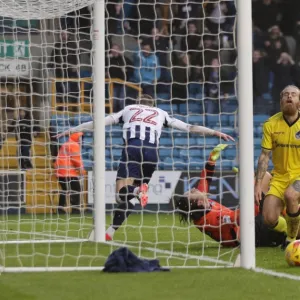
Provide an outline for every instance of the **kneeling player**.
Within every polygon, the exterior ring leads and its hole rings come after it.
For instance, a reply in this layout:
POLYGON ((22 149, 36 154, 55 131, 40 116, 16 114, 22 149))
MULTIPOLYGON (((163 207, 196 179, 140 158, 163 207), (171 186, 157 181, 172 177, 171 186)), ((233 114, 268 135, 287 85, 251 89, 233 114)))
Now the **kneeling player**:
MULTIPOLYGON (((207 196, 212 177, 214 173, 215 165, 216 161, 219 157, 222 150, 228 146, 220 144, 212 151, 206 164, 200 175, 200 181, 197 188, 194 188, 184 194, 185 195, 176 201, 176 207, 179 209, 180 221, 185 223, 191 220, 199 230, 224 246, 231 247, 239 246, 239 209, 233 210, 226 207, 217 202, 210 199, 207 196)), ((270 230, 264 223, 261 213, 261 207, 255 206, 255 241, 257 247, 268 246, 277 246, 283 243, 286 237, 285 233, 270 230)), ((266 172, 262 185, 263 194, 267 192, 271 175, 266 172)))

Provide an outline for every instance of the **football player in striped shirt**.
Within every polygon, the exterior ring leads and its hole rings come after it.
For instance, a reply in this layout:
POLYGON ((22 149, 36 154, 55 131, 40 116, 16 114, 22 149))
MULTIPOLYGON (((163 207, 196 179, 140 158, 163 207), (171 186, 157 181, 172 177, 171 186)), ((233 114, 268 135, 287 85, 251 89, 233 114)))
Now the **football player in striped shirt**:
MULTIPOLYGON (((117 173, 116 184, 116 200, 118 206, 114 213, 113 224, 107 229, 106 236, 106 240, 112 240, 115 232, 122 224, 132 211, 137 201, 140 202, 141 206, 145 207, 148 201, 148 184, 156 168, 159 157, 158 151, 159 147, 159 141, 163 127, 171 127, 181 131, 208 136, 215 136, 227 141, 234 141, 233 137, 224 133, 210 129, 206 127, 188 124, 170 116, 167 112, 154 106, 155 102, 151 96, 147 95, 142 95, 137 104, 127 106, 122 110, 116 113, 110 115, 105 118, 105 126, 123 123, 123 137, 125 146, 121 156, 120 162, 117 173)), ((93 121, 76 126, 70 130, 59 135, 59 136, 78 131, 91 130, 93 127, 93 121)))

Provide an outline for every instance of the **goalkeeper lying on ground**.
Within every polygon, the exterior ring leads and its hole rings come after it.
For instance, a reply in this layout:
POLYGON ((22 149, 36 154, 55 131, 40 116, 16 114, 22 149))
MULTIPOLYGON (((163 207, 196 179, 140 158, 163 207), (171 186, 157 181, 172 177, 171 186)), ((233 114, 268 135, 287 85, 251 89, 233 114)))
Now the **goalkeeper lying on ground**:
MULTIPOLYGON (((233 210, 228 208, 213 200, 209 199, 207 195, 215 167, 216 161, 219 157, 221 151, 228 146, 220 144, 213 149, 205 166, 200 175, 200 181, 197 188, 195 188, 185 193, 183 197, 179 198, 176 202, 176 206, 178 210, 181 222, 185 223, 192 221, 199 230, 224 246, 231 247, 239 246, 239 209, 233 210)), ((256 247, 273 247, 281 245, 285 239, 286 235, 282 233, 271 230, 264 224, 261 213, 263 202, 263 198, 260 207, 256 206, 255 209, 255 239, 256 247)), ((262 189, 263 193, 267 192, 271 175, 267 172, 263 180, 262 189)))

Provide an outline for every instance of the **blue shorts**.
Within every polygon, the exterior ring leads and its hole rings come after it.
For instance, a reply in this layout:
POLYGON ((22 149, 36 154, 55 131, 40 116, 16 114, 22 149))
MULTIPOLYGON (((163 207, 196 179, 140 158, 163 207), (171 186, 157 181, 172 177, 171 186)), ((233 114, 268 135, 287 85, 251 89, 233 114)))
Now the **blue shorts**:
POLYGON ((127 141, 127 145, 122 152, 120 162, 117 173, 117 179, 131 178, 135 178, 138 184, 143 183, 148 183, 150 180, 156 168, 158 161, 158 150, 156 144, 150 144, 149 142, 143 141, 139 139, 131 139, 127 141))

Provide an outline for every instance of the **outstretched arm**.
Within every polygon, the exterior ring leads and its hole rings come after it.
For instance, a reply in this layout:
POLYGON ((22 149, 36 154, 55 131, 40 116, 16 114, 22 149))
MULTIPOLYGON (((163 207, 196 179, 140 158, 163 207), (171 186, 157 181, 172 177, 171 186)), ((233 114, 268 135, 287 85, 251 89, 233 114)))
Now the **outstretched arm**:
MULTIPOLYGON (((75 132, 89 131, 93 130, 94 126, 94 122, 92 121, 88 122, 86 122, 70 129, 61 133, 58 134, 54 137, 58 138, 75 132)), ((123 110, 119 112, 114 114, 111 114, 105 117, 105 126, 117 124, 121 122, 123 110)))
POLYGON ((60 133, 53 137, 57 138, 77 132, 79 132, 91 130, 93 129, 93 121, 89 121, 81 124, 70 129, 60 133))
POLYGON ((229 135, 214 130, 207 127, 194 125, 191 125, 187 123, 181 121, 175 118, 169 118, 169 120, 167 120, 167 125, 170 127, 183 131, 205 135, 220 137, 222 139, 226 141, 234 141, 234 138, 229 135))

